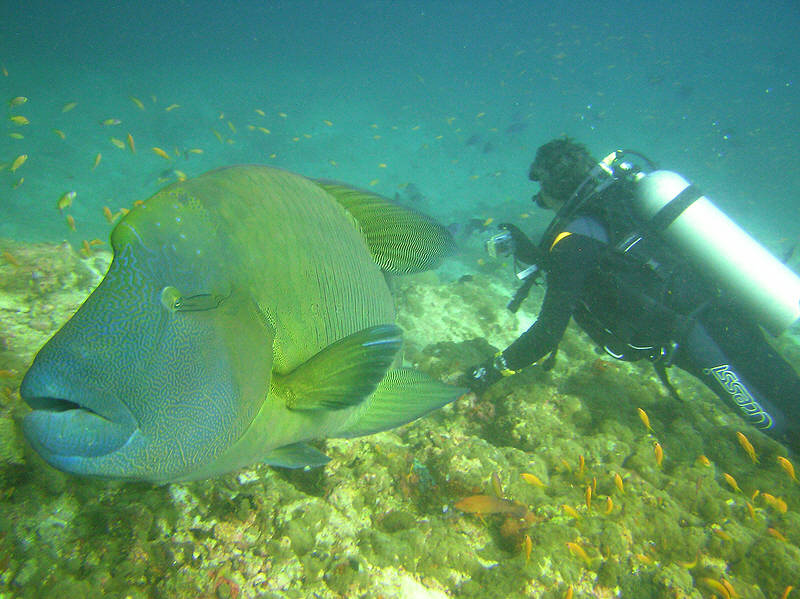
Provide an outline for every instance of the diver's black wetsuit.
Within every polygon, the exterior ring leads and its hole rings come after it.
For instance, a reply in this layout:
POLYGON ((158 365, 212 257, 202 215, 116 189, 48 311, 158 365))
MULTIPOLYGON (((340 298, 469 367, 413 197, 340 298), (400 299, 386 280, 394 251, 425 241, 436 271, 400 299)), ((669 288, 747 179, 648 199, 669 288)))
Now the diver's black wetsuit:
MULTIPOLYGON (((584 215, 569 223, 551 245, 548 262, 547 290, 537 321, 502 353, 507 368, 516 371, 537 361, 557 347, 571 316, 600 345, 616 358, 631 360, 646 358, 653 360, 666 359, 698 378, 727 403, 737 408, 750 423, 800 452, 800 379, 792 368, 769 344, 758 326, 704 281, 685 263, 671 272, 668 281, 653 274, 655 270, 640 263, 636 266, 609 265, 608 231, 599 218, 584 215), (673 340, 678 343, 677 350, 668 358, 663 354, 673 340)), ((534 254, 532 245, 518 244, 516 256, 524 262, 527 254, 534 254)))

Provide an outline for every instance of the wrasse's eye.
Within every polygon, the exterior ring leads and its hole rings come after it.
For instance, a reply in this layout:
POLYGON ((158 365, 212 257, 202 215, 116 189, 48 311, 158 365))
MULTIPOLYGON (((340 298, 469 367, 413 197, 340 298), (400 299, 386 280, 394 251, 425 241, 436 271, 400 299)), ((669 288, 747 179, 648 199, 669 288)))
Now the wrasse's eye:
POLYGON ((216 309, 225 298, 219 295, 205 294, 192 295, 194 296, 181 297, 176 301, 175 308, 176 311, 201 311, 216 309))
POLYGON ((215 294, 198 294, 190 296, 185 296, 176 288, 172 286, 167 286, 162 289, 161 296, 161 304, 168 310, 172 312, 180 312, 205 311, 215 309, 225 300, 227 296, 215 294))

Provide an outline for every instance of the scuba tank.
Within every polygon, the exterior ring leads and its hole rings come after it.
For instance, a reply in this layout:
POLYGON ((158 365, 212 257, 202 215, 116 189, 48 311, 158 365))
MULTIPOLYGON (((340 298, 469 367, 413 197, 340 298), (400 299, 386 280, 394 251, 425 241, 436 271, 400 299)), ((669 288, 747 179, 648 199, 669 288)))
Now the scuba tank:
POLYGON ((800 278, 730 219, 696 188, 679 174, 664 170, 656 170, 647 174, 638 173, 634 208, 646 222, 645 230, 639 232, 644 236, 659 232, 669 244, 683 252, 700 272, 706 272, 744 306, 765 329, 777 336, 800 318, 800 278))

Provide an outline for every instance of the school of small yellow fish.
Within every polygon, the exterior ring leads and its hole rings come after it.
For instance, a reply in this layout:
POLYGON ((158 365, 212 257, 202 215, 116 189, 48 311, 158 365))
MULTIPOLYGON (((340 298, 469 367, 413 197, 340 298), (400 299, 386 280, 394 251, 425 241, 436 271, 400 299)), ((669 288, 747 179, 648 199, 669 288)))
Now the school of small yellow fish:
MULTIPOLYGON (((720 432, 725 443, 741 451, 721 465, 700 452, 689 459, 663 428, 665 416, 652 418, 644 408, 625 407, 626 441, 634 449, 625 461, 611 459, 614 450, 588 438, 578 452, 560 454, 553 448, 505 447, 515 458, 497 458, 509 468, 487 471, 484 465, 466 473, 478 461, 478 451, 465 457, 445 447, 468 434, 440 432, 456 416, 463 431, 508 400, 499 390, 484 404, 469 394, 435 419, 418 425, 424 436, 402 432, 403 441, 420 443, 419 456, 397 442, 393 432, 378 437, 396 445, 387 449, 367 440, 361 445, 387 462, 400 461, 408 472, 392 485, 391 506, 382 510, 381 523, 394 513, 413 513, 426 493, 446 498, 453 510, 416 514, 415 523, 439 521, 450 545, 463 548, 473 541, 487 555, 486 584, 520 591, 496 596, 586 597, 631 596, 631 587, 619 590, 628 570, 635 574, 647 571, 659 597, 738 599, 790 599, 800 584, 800 566, 793 577, 781 571, 766 587, 739 564, 753 550, 767 556, 783 552, 800 562, 800 487, 795 470, 796 459, 781 451, 775 443, 747 429, 720 432), (660 517, 671 529, 690 526, 695 536, 682 547, 674 546, 682 540, 672 536, 637 538, 636 522, 660 517), (436 456, 449 450, 455 456, 433 475, 419 457, 428 454, 430 464, 442 464, 436 456), (550 563, 572 559, 568 572, 555 575, 550 563), (773 487, 756 487, 757 480, 772 480, 773 487), (686 522, 668 522, 677 511, 686 522), (555 546, 543 530, 561 539, 555 546), (612 530, 616 544, 602 540, 612 530), (638 418, 642 426, 635 432, 630 424, 638 418), (673 574, 659 578, 660 569, 673 574)), ((279 109, 252 108, 253 122, 237 125, 220 110, 215 122, 199 124, 209 145, 186 147, 148 138, 144 125, 154 111, 176 115, 187 108, 180 103, 159 101, 155 94, 128 97, 142 117, 138 122, 108 114, 93 116, 104 142, 86 154, 82 168, 101 178, 110 153, 123 152, 132 160, 158 160, 167 168, 153 183, 160 186, 199 173, 183 171, 186 157, 214 156, 213 143, 232 145, 243 134, 270 136, 290 114, 279 109), (149 151, 137 152, 135 138, 149 151)), ((8 98, 7 135, 14 149, 0 159, 0 183, 16 193, 25 186, 25 176, 37 162, 37 149, 26 146, 29 129, 48 128, 56 142, 66 142, 73 133, 63 119, 57 129, 27 115, 39 99, 18 95, 8 98)), ((62 195, 38 199, 34 209, 62 221, 78 254, 86 260, 106 242, 93 235, 81 236, 82 225, 72 212, 85 199, 64 179, 62 195)), ((238 594, 247 582, 234 561, 224 559, 225 546, 219 545, 208 563, 225 564, 208 571, 208 585, 202 592, 238 594)), ((527 381, 518 389, 504 392, 525 409, 537 402, 558 412, 559 394, 551 384, 527 381), (530 392, 529 400, 517 397, 530 392)), ((319 477, 335 477, 351 466, 367 485, 375 474, 352 465, 361 458, 332 441, 334 460, 319 477)), ((5 276, 34 273, 36 266, 23 250, 0 246, 0 272, 5 276)), ((19 403, 17 391, 22 368, 1 368, 0 397, 19 403)), ((129 210, 108 199, 92 198, 109 229, 129 210)), ((623 385, 630 373, 593 369, 593 385, 623 385)), ((287 519, 276 538, 269 546, 287 563, 294 563, 275 547, 298 542, 287 519)), ((236 516, 253 527, 261 500, 250 497, 236 516)), ((220 533, 222 516, 211 526, 211 537, 229 538, 235 548, 244 543, 245 531, 220 533)), ((465 136, 457 117, 447 117, 443 132, 427 136, 430 144, 444 135, 465 136)), ((84 101, 65 98, 53 112, 73 116, 82 110, 84 101)), ((370 123, 365 134, 377 141, 398 125, 370 123)), ((138 539, 127 558, 147 562, 145 541, 138 539)), ((172 490, 176 503, 197 508, 189 492, 172 490)), ((369 537, 369 544, 400 542, 385 533, 380 539, 369 537)), ((381 187, 381 178, 370 174, 364 179, 368 187, 381 187)), ((314 138, 314 132, 292 135, 292 144, 314 138)), ((4 502, 14 496, 15 485, 0 489, 4 502)), ((280 159, 278 147, 257 161, 280 159)), ((333 486, 324 495, 334 502, 341 500, 333 486)), ((447 550, 436 567, 450 569, 447 550)), ((375 169, 387 169, 390 160, 376 159, 375 169)), ((471 259, 478 268, 488 267, 485 258, 471 259)), ((481 111, 472 120, 480 124, 489 117, 481 111)), ((326 164, 336 168, 342 159, 331 157, 326 164)), ((403 571, 414 568, 408 561, 397 565, 403 571)), ((324 128, 335 127, 335 120, 323 119, 324 128)), ((271 483, 289 486, 276 474, 271 483)), ((13 558, 4 556, 0 537, 0 563, 13 558)), ((483 439, 471 438, 470 443, 482 448, 483 439)), ((579 443, 563 441, 558 446, 579 447, 579 443)), ((483 228, 495 219, 483 214, 483 228)), ((301 501, 302 492, 294 490, 293 501, 301 501)), ((156 513, 154 517, 164 527, 167 521, 156 513)), ((41 463, 29 463, 28 468, 45 468, 41 463)))

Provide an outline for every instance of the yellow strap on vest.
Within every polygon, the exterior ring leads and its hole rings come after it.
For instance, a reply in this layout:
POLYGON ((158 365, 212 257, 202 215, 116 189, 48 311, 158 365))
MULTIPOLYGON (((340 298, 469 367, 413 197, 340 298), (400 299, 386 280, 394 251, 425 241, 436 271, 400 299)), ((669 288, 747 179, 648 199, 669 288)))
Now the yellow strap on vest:
POLYGON ((556 244, 566 237, 572 234, 571 232, 565 231, 560 233, 559 233, 554 240, 549 249, 549 251, 552 251, 556 244))

